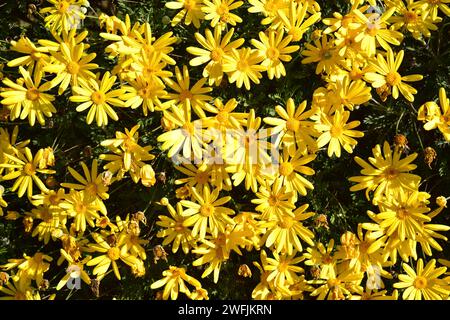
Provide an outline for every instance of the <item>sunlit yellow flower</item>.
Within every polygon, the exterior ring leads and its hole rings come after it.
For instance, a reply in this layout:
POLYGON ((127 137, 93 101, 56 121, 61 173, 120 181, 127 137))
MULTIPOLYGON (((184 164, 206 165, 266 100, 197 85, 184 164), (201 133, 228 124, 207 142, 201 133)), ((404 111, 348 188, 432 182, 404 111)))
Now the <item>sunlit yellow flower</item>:
POLYGON ((201 9, 203 1, 201 0, 177 0, 175 1, 170 1, 165 4, 166 7, 173 10, 177 10, 181 9, 173 18, 171 23, 173 27, 174 26, 181 22, 182 19, 185 18, 185 24, 189 26, 192 22, 196 28, 200 28, 200 23, 204 18, 204 14, 201 9))
POLYGON ((44 19, 46 27, 55 32, 60 33, 63 31, 68 31, 72 29, 76 29, 85 18, 85 14, 86 10, 83 6, 88 7, 90 3, 86 0, 46 0, 54 6, 46 7, 40 10, 40 13, 46 15, 44 19))
POLYGON ((170 295, 171 300, 177 300, 179 291, 180 292, 185 294, 189 297, 191 293, 185 282, 197 288, 201 288, 201 283, 197 280, 187 274, 185 268, 180 268, 173 266, 169 266, 169 269, 162 272, 164 278, 155 282, 150 285, 151 289, 156 289, 164 286, 164 289, 162 299, 167 300, 170 295))
POLYGON ((205 15, 205 20, 211 20, 210 26, 214 28, 214 27, 218 26, 220 30, 224 30, 228 24, 232 26, 236 26, 236 23, 242 23, 242 18, 235 14, 230 11, 238 8, 243 5, 244 1, 228 0, 203 0, 204 5, 201 10, 205 15))
POLYGON ((259 84, 262 77, 261 71, 266 71, 267 67, 258 64, 263 61, 264 57, 260 56, 257 50, 255 50, 248 48, 237 49, 233 48, 229 55, 225 56, 225 61, 223 67, 223 71, 227 73, 229 82, 232 83, 236 82, 237 87, 241 88, 244 83, 246 89, 250 91, 250 80, 256 84, 259 84))

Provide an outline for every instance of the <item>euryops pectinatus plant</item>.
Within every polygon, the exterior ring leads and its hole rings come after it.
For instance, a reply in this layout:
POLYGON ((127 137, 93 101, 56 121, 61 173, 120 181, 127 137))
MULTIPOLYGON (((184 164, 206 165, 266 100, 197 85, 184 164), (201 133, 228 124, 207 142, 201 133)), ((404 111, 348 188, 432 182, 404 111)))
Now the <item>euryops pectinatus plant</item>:
POLYGON ((22 1, 0 4, 8 21, 1 22, 0 149, 0 299, 132 298, 139 299, 412 299, 438 300, 450 298, 450 249, 448 245, 450 180, 449 33, 450 0, 343 0, 334 2, 307 0, 245 0, 109 1, 64 0, 22 1))

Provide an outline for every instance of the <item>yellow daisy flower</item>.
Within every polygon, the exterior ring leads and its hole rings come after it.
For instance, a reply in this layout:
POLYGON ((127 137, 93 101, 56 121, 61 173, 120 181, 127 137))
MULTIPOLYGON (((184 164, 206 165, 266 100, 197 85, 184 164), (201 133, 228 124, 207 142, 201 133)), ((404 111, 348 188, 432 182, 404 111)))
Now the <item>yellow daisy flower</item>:
POLYGON ((193 24, 197 29, 200 27, 200 23, 204 18, 204 14, 201 9, 203 2, 202 0, 178 0, 174 1, 170 1, 165 4, 166 7, 173 10, 177 10, 182 9, 172 18, 171 25, 174 26, 178 24, 185 18, 184 23, 187 25, 193 24))
POLYGON ((220 30, 224 30, 228 24, 232 26, 236 26, 236 24, 242 22, 242 18, 235 14, 230 11, 238 8, 242 6, 244 2, 243 1, 229 0, 204 0, 203 3, 202 11, 205 15, 204 20, 211 20, 210 26, 214 28, 214 27, 218 26, 220 30))
POLYGON ((197 288, 201 288, 201 283, 197 280, 187 274, 185 268, 180 268, 173 266, 169 266, 169 269, 162 272, 164 278, 155 282, 151 284, 150 289, 156 289, 164 286, 164 290, 162 296, 163 300, 168 300, 170 295, 171 300, 177 300, 179 292, 186 294, 189 297, 191 293, 185 282, 197 288))
POLYGON ((250 80, 256 84, 259 84, 262 77, 261 71, 267 71, 266 67, 259 64, 264 60, 264 57, 260 56, 257 50, 253 50, 250 48, 237 49, 233 48, 229 55, 225 56, 223 67, 223 71, 227 73, 229 82, 232 83, 236 83, 237 87, 241 88, 244 83, 246 90, 250 90, 250 80))

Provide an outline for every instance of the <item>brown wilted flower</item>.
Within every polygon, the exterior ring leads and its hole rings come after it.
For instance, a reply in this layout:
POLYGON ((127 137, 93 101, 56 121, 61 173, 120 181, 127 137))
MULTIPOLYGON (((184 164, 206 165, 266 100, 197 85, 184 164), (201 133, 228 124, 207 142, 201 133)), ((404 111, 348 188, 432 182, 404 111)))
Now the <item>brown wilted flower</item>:
POLYGON ((8 274, 4 272, 0 272, 0 286, 4 286, 7 282, 8 284, 9 278, 10 278, 8 274))
POLYGON ((386 84, 384 84, 384 85, 376 89, 377 94, 378 94, 384 103, 391 94, 391 87, 386 84))
POLYGON ((165 261, 165 262, 169 261, 167 259, 167 253, 161 245, 156 245, 153 249, 154 258, 154 262, 155 264, 161 259, 165 261))
POLYGON ((42 157, 39 161, 38 165, 39 169, 45 169, 49 166, 53 166, 55 165, 55 161, 54 152, 53 148, 49 147, 43 149, 42 157))
POLYGON ((437 158, 437 154, 435 150, 431 147, 426 147, 424 151, 424 160, 425 162, 429 167, 431 170, 431 165, 433 161, 437 158))
POLYGON ((45 183, 48 188, 52 189, 58 186, 59 183, 57 181, 55 177, 51 176, 50 176, 46 178, 45 183))
POLYGON ((316 228, 323 227, 329 230, 328 219, 327 221, 327 216, 323 214, 319 214, 315 220, 314 221, 315 226, 316 228))
POLYGON ((165 184, 167 179, 166 174, 165 172, 160 172, 158 175, 158 180, 164 184, 165 184))
POLYGON ((241 264, 238 270, 238 275, 244 277, 251 277, 252 275, 252 274, 251 270, 247 264, 241 264))
POLYGON ((135 220, 132 219, 128 224, 127 229, 128 234, 132 235, 133 236, 137 237, 140 235, 140 231, 139 222, 135 220))
POLYGON ((97 298, 100 296, 99 288, 100 284, 100 281, 97 279, 91 279, 91 284, 90 286, 91 290, 97 298))
POLYGON ((31 216, 27 216, 23 218, 23 222, 25 233, 30 233, 33 227, 33 218, 31 216))
POLYGON ((108 170, 109 171, 106 171, 102 172, 101 178, 102 180, 102 184, 107 187, 107 186, 111 185, 112 180, 113 176, 112 172, 108 170))
POLYGON ((396 134, 394 137, 394 145, 401 151, 409 150, 407 137, 402 134, 396 134))
POLYGON ((183 186, 181 187, 176 189, 175 193, 177 198, 183 200, 187 198, 191 195, 191 191, 189 187, 187 186, 183 186))
POLYGON ((132 220, 139 221, 137 222, 141 222, 145 225, 147 224, 147 220, 145 215, 144 212, 140 211, 137 212, 133 214, 132 215, 132 220))

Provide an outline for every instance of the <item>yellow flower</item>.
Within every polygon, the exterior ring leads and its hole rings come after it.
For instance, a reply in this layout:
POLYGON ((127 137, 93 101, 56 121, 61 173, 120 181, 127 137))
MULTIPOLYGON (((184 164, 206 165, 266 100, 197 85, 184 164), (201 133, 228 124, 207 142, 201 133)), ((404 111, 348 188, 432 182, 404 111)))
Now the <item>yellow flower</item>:
POLYGON ((320 20, 321 14, 320 12, 316 12, 310 16, 305 20, 306 14, 310 4, 294 1, 290 1, 289 11, 286 14, 285 10, 280 10, 277 12, 286 31, 288 35, 292 35, 292 41, 295 42, 300 41, 302 38, 304 33, 315 23, 320 20))
POLYGON ((286 290, 288 286, 293 284, 300 279, 299 277, 299 273, 303 273, 304 269, 298 266, 299 263, 305 259, 301 256, 296 256, 298 251, 294 250, 293 254, 281 254, 281 255, 274 251, 272 253, 274 258, 267 258, 265 266, 264 263, 262 266, 264 270, 269 272, 267 277, 267 281, 269 282, 273 281, 275 286, 286 290))
POLYGON ((86 80, 82 78, 78 79, 80 86, 75 86, 72 88, 74 94, 68 99, 73 102, 82 103, 76 107, 77 112, 82 112, 89 108, 89 111, 86 118, 87 124, 91 124, 95 118, 98 126, 108 125, 108 116, 115 121, 119 119, 117 114, 111 106, 112 105, 118 107, 125 107, 125 103, 119 98, 126 92, 123 88, 111 90, 117 78, 116 76, 110 76, 110 72, 106 72, 101 79, 92 79, 86 80))
POLYGON ((203 0, 178 0, 174 1, 166 2, 165 6, 170 9, 175 10, 181 9, 173 18, 171 24, 173 26, 177 25, 185 16, 185 24, 189 26, 192 22, 196 28, 200 28, 200 22, 204 19, 204 15, 201 9, 202 4, 203 0))
POLYGON ((334 83, 330 83, 328 89, 331 89, 333 93, 332 97, 334 98, 333 104, 338 108, 342 105, 346 107, 350 110, 353 110, 355 105, 358 106, 363 104, 367 102, 371 99, 371 88, 367 86, 365 82, 361 80, 351 80, 351 71, 349 75, 345 75, 334 83))
POLYGON ((142 105, 142 108, 144 116, 148 116, 148 111, 153 112, 156 110, 160 111, 165 108, 159 98, 167 97, 167 91, 165 91, 165 86, 159 78, 155 77, 148 79, 142 76, 138 76, 136 79, 128 78, 127 80, 130 85, 122 87, 127 91, 119 98, 125 101, 125 107, 131 107, 131 109, 135 109, 142 105))
POLYGON ((83 280, 87 285, 91 285, 91 280, 89 276, 84 269, 84 264, 91 259, 90 255, 81 261, 77 262, 74 258, 63 249, 60 249, 60 252, 63 258, 68 262, 68 266, 66 270, 66 275, 61 279, 56 287, 56 290, 59 290, 65 286, 70 279, 79 278, 83 280))
POLYGON ((206 93, 211 92, 213 88, 207 87, 203 87, 207 79, 203 78, 198 81, 190 88, 190 79, 189 72, 186 66, 184 65, 181 73, 177 65, 175 72, 177 82, 173 81, 170 79, 165 79, 167 84, 175 93, 170 93, 164 97, 170 101, 166 102, 169 104, 178 106, 184 110, 191 112, 191 107, 199 117, 204 118, 206 116, 203 110, 208 101, 212 100, 211 96, 206 95, 206 93))
POLYGON ((407 172, 415 169, 416 165, 410 163, 418 156, 416 152, 400 160, 401 152, 397 147, 392 151, 387 141, 385 141, 383 147, 383 155, 380 145, 377 145, 372 151, 374 158, 369 158, 370 164, 359 157, 355 157, 355 161, 364 169, 360 171, 364 176, 357 176, 349 178, 350 181, 358 183, 351 187, 349 191, 358 191, 366 188, 366 195, 369 200, 369 191, 375 191, 373 199, 374 205, 384 195, 397 194, 404 189, 407 190, 416 190, 421 179, 419 176, 407 172))
POLYGON ((309 43, 305 44, 305 50, 303 50, 301 54, 306 57, 301 61, 302 64, 306 64, 318 62, 315 72, 317 75, 324 71, 329 74, 335 72, 339 65, 343 63, 343 58, 339 56, 337 48, 334 45, 332 40, 329 40, 327 35, 323 35, 320 39, 314 41, 314 46, 309 43))
POLYGON ((318 147, 320 148, 328 144, 328 155, 330 158, 334 154, 339 158, 341 155, 341 146, 349 153, 353 153, 353 150, 357 143, 357 142, 354 138, 359 138, 364 136, 363 132, 355 130, 351 130, 360 125, 360 121, 354 121, 347 123, 350 116, 350 112, 341 107, 342 108, 337 109, 332 116, 327 116, 326 114, 322 114, 319 123, 315 125, 315 128, 322 133, 317 140, 318 147))
POLYGON ((5 189, 1 184, 0 187, 0 216, 3 216, 3 208, 7 207, 8 204, 7 203, 3 198, 3 196, 5 189))
POLYGON ((259 32, 260 41, 253 39, 250 41, 257 49, 260 55, 264 57, 261 65, 267 68, 268 79, 279 78, 286 75, 286 71, 282 62, 289 62, 292 58, 289 54, 296 52, 300 47, 296 45, 288 46, 292 39, 291 35, 284 36, 284 30, 280 29, 279 31, 269 30, 268 35, 263 32, 259 32))
POLYGON ((448 99, 444 88, 440 88, 439 93, 440 110, 438 105, 434 102, 428 102, 423 105, 419 108, 418 115, 417 119, 421 121, 425 122, 424 127, 425 130, 431 130, 437 128, 441 131, 447 141, 450 141, 450 99, 448 99))
POLYGON ((87 198, 89 198, 93 200, 98 199, 100 203, 101 207, 101 212, 106 214, 106 208, 103 203, 100 199, 106 200, 109 198, 108 191, 108 187, 103 184, 102 177, 102 173, 98 174, 98 163, 95 158, 92 163, 91 171, 89 172, 87 165, 83 162, 80 163, 85 176, 86 177, 81 176, 77 171, 70 167, 68 169, 73 178, 75 178, 80 184, 70 183, 62 183, 61 186, 65 188, 68 188, 76 190, 83 190, 86 194, 87 198))
POLYGON ((232 83, 236 82, 237 87, 241 88, 244 83, 246 90, 250 90, 250 80, 258 85, 262 76, 261 71, 266 71, 266 67, 258 64, 265 58, 260 56, 257 50, 253 50, 250 48, 237 49, 233 48, 229 55, 225 56, 223 71, 227 73, 229 82, 232 83))
POLYGON ((0 96, 4 98, 1 102, 4 105, 10 110, 10 117, 12 121, 20 117, 21 120, 28 118, 30 126, 34 126, 36 118, 41 125, 45 124, 45 117, 52 117, 52 114, 57 112, 52 103, 55 99, 53 95, 45 93, 53 87, 53 82, 47 82, 41 85, 42 73, 36 72, 34 74, 34 79, 31 78, 29 72, 20 66, 19 71, 23 78, 20 82, 15 83, 8 79, 7 78, 3 80, 4 84, 9 87, 6 91, 0 92, 0 96))
POLYGON ((296 149, 299 149, 302 153, 307 154, 308 152, 313 153, 317 150, 317 144, 314 138, 319 133, 315 130, 313 121, 307 121, 315 112, 314 108, 307 109, 307 101, 305 100, 296 107, 293 99, 289 98, 286 103, 286 109, 279 105, 275 107, 275 110, 281 119, 270 117, 263 118, 265 123, 276 126, 272 131, 275 133, 282 131, 281 135, 281 141, 291 155, 295 154, 296 149))
POLYGON ((251 13, 262 13, 265 18, 260 23, 264 25, 270 24, 274 24, 278 19, 278 11, 284 9, 288 7, 287 1, 283 0, 250 0, 248 1, 251 6, 248 10, 251 13))
POLYGON ((399 92, 409 101, 413 103, 414 99, 413 95, 417 93, 417 90, 403 82, 419 81, 423 79, 422 75, 417 74, 405 76, 402 76, 397 72, 402 62, 404 56, 404 52, 402 49, 395 57, 392 50, 388 48, 386 60, 381 54, 378 54, 376 62, 371 62, 371 64, 375 69, 376 72, 367 72, 364 77, 366 81, 370 82, 374 88, 379 88, 387 84, 392 90, 392 95, 394 99, 398 99, 399 92))
POLYGON ((197 288, 201 288, 201 283, 197 280, 187 274, 185 268, 180 268, 173 266, 169 266, 169 268, 161 273, 165 277, 151 284, 150 289, 156 289, 164 286, 163 296, 162 298, 167 301, 170 295, 171 300, 177 300, 179 291, 180 292, 185 294, 189 297, 191 293, 185 282, 197 288))
POLYGON ((90 62, 96 57, 96 53, 85 54, 86 45, 82 43, 76 44, 74 40, 73 40, 68 43, 60 43, 60 51, 50 51, 55 60, 53 63, 47 65, 44 69, 47 72, 55 73, 56 77, 52 80, 53 86, 59 85, 58 94, 61 95, 70 86, 79 86, 78 78, 82 79, 86 81, 90 79, 95 79, 95 75, 91 70, 98 68, 97 64, 90 62))
POLYGON ((50 29, 50 30, 59 34, 63 31, 68 31, 72 29, 76 29, 79 25, 85 18, 85 8, 82 6, 89 6, 89 2, 86 0, 46 0, 50 2, 53 6, 43 8, 40 11, 41 14, 47 14, 44 19, 46 27, 50 29))
POLYGON ((279 177, 271 186, 268 184, 259 188, 259 192, 256 193, 257 199, 252 199, 251 202, 257 205, 255 209, 256 211, 261 212, 261 220, 275 220, 284 216, 293 216, 292 211, 295 207, 293 199, 293 192, 286 192, 286 186, 282 186, 282 181, 279 177))
POLYGON ((180 247, 180 244, 184 253, 188 255, 190 248, 194 247, 195 240, 192 236, 191 231, 188 227, 185 226, 185 221, 188 217, 183 216, 183 210, 182 206, 179 201, 176 206, 176 211, 170 203, 166 204, 168 210, 171 217, 162 215, 158 216, 159 221, 156 222, 156 225, 165 228, 157 233, 157 238, 164 238, 162 245, 164 246, 172 243, 172 252, 176 253, 180 247))
POLYGON ((26 66, 28 67, 28 72, 33 73, 42 73, 43 69, 46 65, 50 61, 48 53, 48 48, 44 47, 38 47, 27 37, 22 36, 18 41, 12 40, 11 43, 11 50, 26 54, 26 55, 12 60, 7 63, 7 66, 11 67, 26 66))
MULTIPOLYGON (((131 267, 132 267, 138 264, 139 259, 121 250, 124 244, 124 237, 120 236, 114 241, 109 243, 101 234, 96 233, 92 233, 92 238, 95 240, 96 244, 92 243, 88 245, 90 252, 100 252, 100 255, 90 260, 85 264, 88 266, 95 266, 92 274, 97 275, 98 280, 103 279, 111 265, 115 275, 118 280, 122 280, 117 263, 119 259, 131 267)), ((110 235, 115 238, 114 234, 110 235)))
POLYGON ((193 198, 196 202, 185 200, 181 200, 180 203, 187 208, 181 215, 190 217, 184 221, 183 225, 187 227, 193 226, 192 232, 192 236, 195 237, 199 236, 199 239, 205 239, 206 234, 207 232, 216 237, 219 232, 224 232, 226 225, 229 224, 234 225, 234 220, 228 216, 234 214, 234 210, 221 206, 231 200, 230 196, 219 198, 219 189, 214 189, 211 193, 210 186, 206 185, 201 189, 195 187, 191 188, 193 198))
POLYGON ((208 29, 205 30, 205 36, 199 33, 195 33, 195 37, 197 41, 204 49, 196 47, 188 47, 186 51, 198 57, 196 57, 190 60, 189 64, 192 66, 198 66, 202 64, 207 63, 203 71, 203 77, 208 78, 209 85, 215 84, 216 86, 221 83, 223 76, 223 69, 224 57, 230 53, 232 48, 237 49, 244 43, 244 39, 240 38, 231 42, 230 41, 234 33, 234 28, 232 28, 227 32, 223 38, 221 38, 221 31, 219 27, 214 28, 214 34, 208 29))
POLYGON ((312 212, 303 212, 309 207, 308 203, 298 208, 291 214, 287 214, 277 215, 269 218, 267 222, 262 222, 260 228, 268 228, 262 239, 265 243, 266 247, 270 248, 273 246, 276 253, 285 252, 290 255, 296 250, 302 253, 303 249, 300 240, 301 239, 310 245, 314 245, 312 238, 314 238, 313 232, 303 225, 302 221, 311 217, 316 213, 312 212))
POLYGON ((351 297, 353 293, 362 291, 361 287, 354 282, 359 283, 363 277, 363 273, 358 273, 351 269, 348 269, 340 273, 336 274, 336 270, 331 271, 326 279, 314 280, 309 281, 310 284, 319 284, 320 286, 311 293, 311 296, 317 296, 317 300, 343 300, 347 299, 351 297))
POLYGON ((400 289, 405 289, 402 295, 403 300, 422 300, 422 296, 426 300, 446 300, 450 293, 448 286, 445 280, 439 278, 439 276, 445 273, 447 269, 446 267, 442 267, 436 268, 436 260, 433 259, 428 262, 425 267, 422 259, 420 258, 417 263, 416 271, 407 264, 405 263, 402 264, 404 270, 407 274, 400 274, 397 278, 401 281, 396 283, 395 282, 394 287, 400 289))
POLYGON ((25 147, 24 154, 20 153, 16 157, 8 154, 3 154, 13 163, 7 164, 0 164, 0 167, 13 169, 15 170, 3 176, 1 180, 9 180, 16 179, 11 191, 17 191, 19 198, 23 196, 27 192, 28 199, 31 199, 33 192, 33 181, 41 191, 47 192, 48 188, 44 184, 37 174, 39 173, 46 174, 54 174, 55 170, 43 169, 39 169, 38 165, 43 156, 44 149, 39 150, 34 157, 28 147, 25 147))
POLYGON ((244 1, 228 0, 215 0, 207 1, 209 0, 204 0, 204 5, 201 9, 205 15, 204 20, 211 20, 210 24, 213 28, 217 26, 220 30, 224 30, 228 24, 232 26, 236 26, 236 23, 241 23, 243 19, 230 11, 238 8, 243 5, 244 1))
POLYGON ((92 227, 95 227, 95 223, 94 219, 101 219, 99 214, 101 207, 98 202, 87 196, 84 192, 80 191, 76 191, 72 190, 69 195, 66 196, 64 201, 60 205, 67 213, 67 215, 74 218, 75 231, 83 233, 86 229, 87 224, 92 227))

